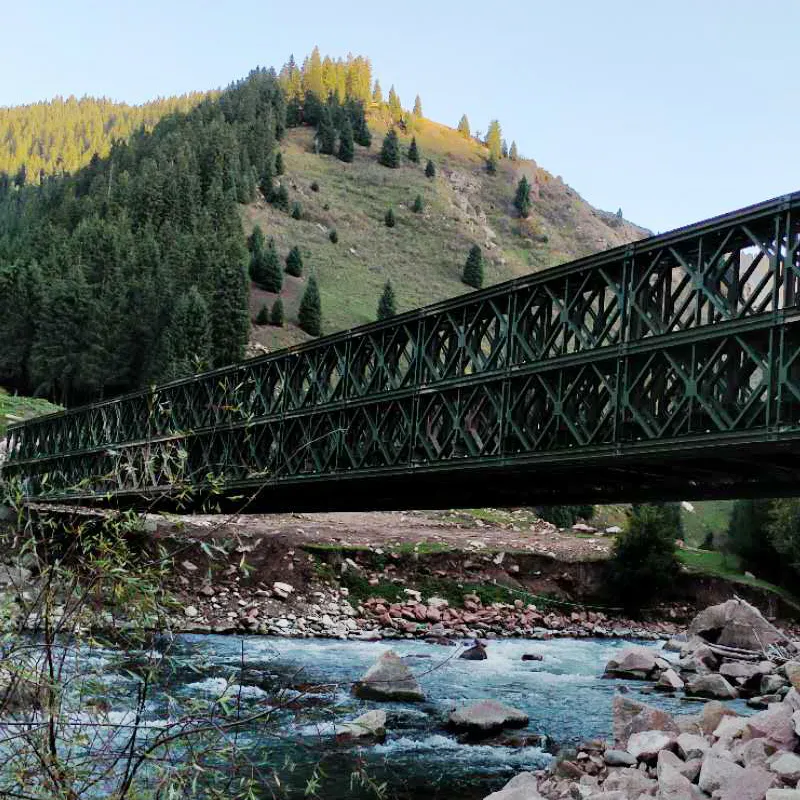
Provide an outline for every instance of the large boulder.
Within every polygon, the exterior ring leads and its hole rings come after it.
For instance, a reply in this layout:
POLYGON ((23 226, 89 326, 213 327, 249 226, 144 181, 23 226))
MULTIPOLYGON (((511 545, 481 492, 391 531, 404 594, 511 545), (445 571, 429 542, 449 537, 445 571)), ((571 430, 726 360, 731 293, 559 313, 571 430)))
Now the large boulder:
POLYGON ((664 750, 673 748, 675 743, 675 736, 658 730, 651 730, 632 734, 629 738, 627 745, 627 752, 634 756, 637 760, 651 762, 657 759, 659 753, 664 750))
POLYGON ((771 644, 784 641, 784 635, 763 617, 756 607, 740 599, 731 599, 724 603, 708 607, 699 613, 691 622, 688 631, 689 635, 698 635, 710 642, 729 647, 760 651, 771 644))
POLYGON ((658 771, 658 796, 659 800, 695 800, 696 796, 696 790, 692 783, 673 766, 666 764, 658 771))
POLYGON ((353 693, 363 699, 407 701, 424 701, 425 696, 412 672, 394 650, 387 650, 377 661, 362 677, 353 687, 353 693))
POLYGON ((513 777, 502 789, 487 796, 484 800, 544 800, 538 790, 538 786, 536 776, 530 772, 523 772, 513 777))
POLYGON ((796 661, 789 661, 784 665, 784 669, 786 676, 794 689, 800 693, 800 662, 796 661))
POLYGON ((678 752, 684 760, 690 760, 698 758, 703 758, 710 748, 709 744, 705 737, 688 733, 681 733, 677 738, 677 742, 678 752))
POLYGON ((777 783, 774 775, 760 767, 744 768, 743 773, 734 781, 723 786, 714 797, 720 800, 764 800, 767 791, 777 783))
POLYGON ((336 740, 373 739, 380 741, 385 738, 387 714, 382 708, 369 711, 353 720, 339 725, 336 730, 336 740))
POLYGON ((766 800, 800 800, 800 789, 773 788, 768 790, 766 796, 766 800))
POLYGON ((689 682, 686 688, 687 694, 697 697, 703 697, 719 699, 735 699, 738 695, 738 691, 722 676, 716 673, 698 675, 689 682))
POLYGON ((683 690, 685 685, 683 681, 677 673, 671 668, 670 668, 662 672, 654 688, 657 690, 671 692, 683 690))
POLYGON ((486 660, 488 656, 484 645, 476 640, 473 646, 463 651, 459 656, 460 659, 469 660, 486 660))
POLYGON ((609 660, 605 668, 605 676, 612 677, 646 680, 650 678, 657 668, 655 652, 651 649, 639 646, 627 647, 609 660))
POLYGON ((701 713, 699 723, 702 733, 708 735, 715 731, 723 717, 728 716, 738 716, 735 711, 718 701, 714 700, 705 704, 701 713))
POLYGON ((528 724, 528 715, 517 709, 491 699, 472 703, 451 713, 448 722, 453 729, 477 735, 486 735, 508 727, 523 727, 528 724))
POLYGON ((785 750, 792 750, 798 745, 798 736, 794 728, 791 708, 785 704, 773 704, 770 708, 747 718, 748 735, 744 738, 764 738, 778 749, 785 750))
POLYGON ((680 731, 675 721, 671 715, 661 710, 618 694, 614 697, 612 705, 612 725, 615 744, 624 746, 632 734, 645 731, 656 730, 677 735, 680 731))
POLYGON ((728 759, 707 754, 703 761, 698 781, 700 788, 708 794, 721 790, 734 783, 744 774, 745 769, 732 761, 728 759))
POLYGON ((767 765, 769 769, 779 777, 785 783, 792 785, 796 785, 800 779, 800 756, 794 753, 788 752, 779 752, 771 757, 767 765))
POLYGON ((603 785, 603 791, 608 792, 620 791, 622 798, 638 798, 642 795, 648 796, 654 794, 655 782, 637 768, 626 768, 610 772, 603 785))

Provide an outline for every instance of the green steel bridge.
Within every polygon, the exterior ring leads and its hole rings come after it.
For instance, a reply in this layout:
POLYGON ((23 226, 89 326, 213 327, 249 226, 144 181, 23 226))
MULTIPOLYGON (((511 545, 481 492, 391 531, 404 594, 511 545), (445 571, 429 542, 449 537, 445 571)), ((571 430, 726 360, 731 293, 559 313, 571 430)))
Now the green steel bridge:
POLYGON ((207 502, 248 511, 444 507, 800 494, 800 306, 800 192, 365 326, 208 373, 9 427, 4 478, 18 479, 30 501, 90 505, 198 508, 207 502))

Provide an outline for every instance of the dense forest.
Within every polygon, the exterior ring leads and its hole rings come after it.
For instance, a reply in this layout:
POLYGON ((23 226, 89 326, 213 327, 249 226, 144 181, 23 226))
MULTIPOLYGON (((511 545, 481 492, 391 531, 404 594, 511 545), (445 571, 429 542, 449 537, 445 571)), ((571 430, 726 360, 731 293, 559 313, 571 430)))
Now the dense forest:
POLYGON ((22 392, 46 395, 67 405, 236 361, 243 356, 249 330, 247 269, 253 258, 247 251, 237 204, 252 202, 258 194, 289 212, 288 191, 275 177, 281 172, 278 146, 288 124, 316 125, 320 152, 330 152, 340 139, 370 144, 362 97, 371 84, 370 63, 361 58, 335 62, 320 59, 317 50, 300 69, 290 60, 279 76, 261 68, 215 97, 207 97, 189 111, 167 114, 150 133, 141 127, 127 141, 115 140, 105 158, 95 153, 87 165, 72 174, 45 175, 33 183, 0 173, 0 383, 22 392))

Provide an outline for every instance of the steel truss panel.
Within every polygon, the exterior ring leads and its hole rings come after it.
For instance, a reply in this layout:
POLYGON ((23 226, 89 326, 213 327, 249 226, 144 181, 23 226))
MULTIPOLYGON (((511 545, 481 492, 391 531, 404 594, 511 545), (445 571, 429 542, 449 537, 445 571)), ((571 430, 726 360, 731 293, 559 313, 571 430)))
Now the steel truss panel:
MULTIPOLYGON (((795 439, 800 423, 800 314, 796 311, 800 268, 800 194, 795 194, 377 323, 219 370, 94 405, 11 426, 4 476, 20 478, 30 498, 106 502, 110 499, 239 495, 278 487, 300 507, 339 502, 326 487, 349 480, 381 481, 381 492, 394 503, 409 481, 434 488, 443 505, 452 505, 459 492, 433 476, 480 472, 506 480, 561 465, 610 459, 620 476, 616 493, 642 491, 643 471, 625 472, 625 460, 660 459, 658 486, 680 486, 680 477, 664 477, 666 459, 696 459, 720 448, 720 475, 728 475, 727 493, 756 479, 729 454, 773 442, 776 452, 795 439), (294 485, 308 487, 309 495, 291 493, 294 485)), ((594 496, 588 480, 569 474, 586 497, 594 496)), ((352 500, 352 505, 378 503, 378 497, 352 500)), ((788 481, 786 467, 775 467, 781 480, 788 481)))

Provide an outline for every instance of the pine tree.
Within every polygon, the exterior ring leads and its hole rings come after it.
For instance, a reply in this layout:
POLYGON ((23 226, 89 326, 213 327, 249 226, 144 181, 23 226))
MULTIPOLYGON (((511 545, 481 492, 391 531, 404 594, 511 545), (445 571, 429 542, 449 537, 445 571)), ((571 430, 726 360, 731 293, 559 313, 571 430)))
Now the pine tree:
POLYGON ((519 160, 519 155, 517 145, 515 141, 512 141, 511 147, 509 153, 509 158, 513 161, 519 160))
POLYGON ((421 99, 418 94, 415 99, 413 110, 414 116, 418 118, 422 118, 423 116, 422 104, 421 99))
POLYGON ((384 218, 386 227, 391 228, 395 227, 396 223, 395 215, 391 206, 387 211, 384 218))
POLYGON ((321 317, 321 304, 319 291, 317 281, 315 276, 311 274, 307 286, 300 303, 298 315, 298 321, 299 327, 307 333, 313 336, 319 336, 322 334, 321 317))
POLYGON ((299 246, 293 246, 286 258, 286 273, 294 277, 301 277, 303 270, 303 261, 299 246))
POLYGON ((471 134, 469 122, 466 114, 463 114, 458 124, 457 131, 463 136, 469 140, 471 134))
POLYGON ((396 301, 394 291, 390 281, 386 281, 378 306, 377 313, 377 320, 380 321, 388 319, 396 315, 396 301))
POLYGON ((275 175, 279 176, 284 174, 284 165, 282 153, 280 150, 276 153, 275 160, 275 164, 274 171, 275 175))
POLYGON ((426 177, 430 178, 434 178, 436 174, 436 169, 434 164, 432 160, 428 160, 425 170, 426 177))
POLYGON ((408 152, 408 158, 411 162, 415 163, 419 163, 420 157, 419 150, 417 144, 416 137, 412 137, 412 140, 408 152))
POLYGON ((486 162, 486 166, 487 172, 491 175, 495 175, 497 172, 497 160, 491 152, 486 162))
POLYGON ((274 238, 270 237, 264 251, 263 264, 261 274, 261 280, 256 282, 260 284, 266 291, 275 292, 280 292, 283 284, 283 274, 281 269, 280 260, 274 238))
POLYGON ((396 123, 400 122, 403 116, 403 111, 400 99, 393 84, 390 89, 388 100, 388 109, 392 119, 396 123))
POLYGON ((233 248, 226 248, 225 259, 217 265, 214 278, 213 305, 209 308, 213 334, 212 343, 212 361, 215 368, 241 360, 243 356, 249 333, 250 321, 247 305, 249 290, 242 261, 238 258, 233 248))
POLYGON ((296 200, 292 205, 292 210, 291 215, 293 219, 298 220, 302 219, 302 208, 301 204, 296 200))
POLYGON ((502 130, 499 121, 495 119, 491 121, 489 127, 486 138, 486 145, 489 150, 490 157, 494 157, 494 161, 499 161, 502 156, 502 130))
POLYGON ((339 240, 338 233, 336 229, 332 229, 329 233, 329 239, 333 244, 337 244, 339 240))
POLYGON ((503 139, 502 142, 501 150, 502 158, 506 158, 506 160, 509 156, 509 150, 508 145, 505 139, 503 139))
POLYGON ((288 191, 282 183, 278 188, 279 189, 273 191, 270 201, 274 206, 280 210, 287 212, 289 211, 289 198, 288 191))
POLYGON ((180 296, 176 302, 166 337, 167 355, 167 377, 172 379, 198 373, 208 368, 211 351, 211 324, 208 306, 196 287, 192 286, 186 294, 180 296))
POLYGON ((342 161, 348 163, 352 162, 354 157, 354 136, 352 123, 349 118, 345 118, 340 134, 340 138, 338 154, 338 158, 342 161))
POLYGON ((424 209, 424 202, 422 197, 419 193, 416 197, 412 206, 413 213, 421 213, 424 209))
POLYGON ((262 305, 255 319, 255 324, 262 326, 269 324, 270 320, 270 314, 269 310, 265 304, 262 305))
POLYGON ((372 95, 372 102, 376 104, 382 104, 384 101, 383 93, 379 82, 376 78, 372 95))
POLYGON ((269 324, 278 327, 283 327, 284 323, 284 309, 282 300, 279 296, 273 304, 269 316, 269 324))
POLYGON ((337 133, 332 118, 330 108, 326 106, 323 111, 317 129, 317 134, 316 139, 320 152, 327 155, 334 155, 336 148, 337 133))
POLYGON ((522 218, 527 218, 530 214, 531 209, 530 186, 527 177, 523 175, 520 179, 517 186, 514 202, 515 207, 522 218))
POLYGON ((398 139, 396 131, 392 127, 385 136, 379 158, 379 162, 383 165, 390 168, 398 168, 400 165, 400 151, 398 139))
POLYGON ((483 269, 483 258, 481 248, 476 244, 471 247, 465 263, 462 279, 464 283, 477 289, 482 287, 484 278, 483 269))

